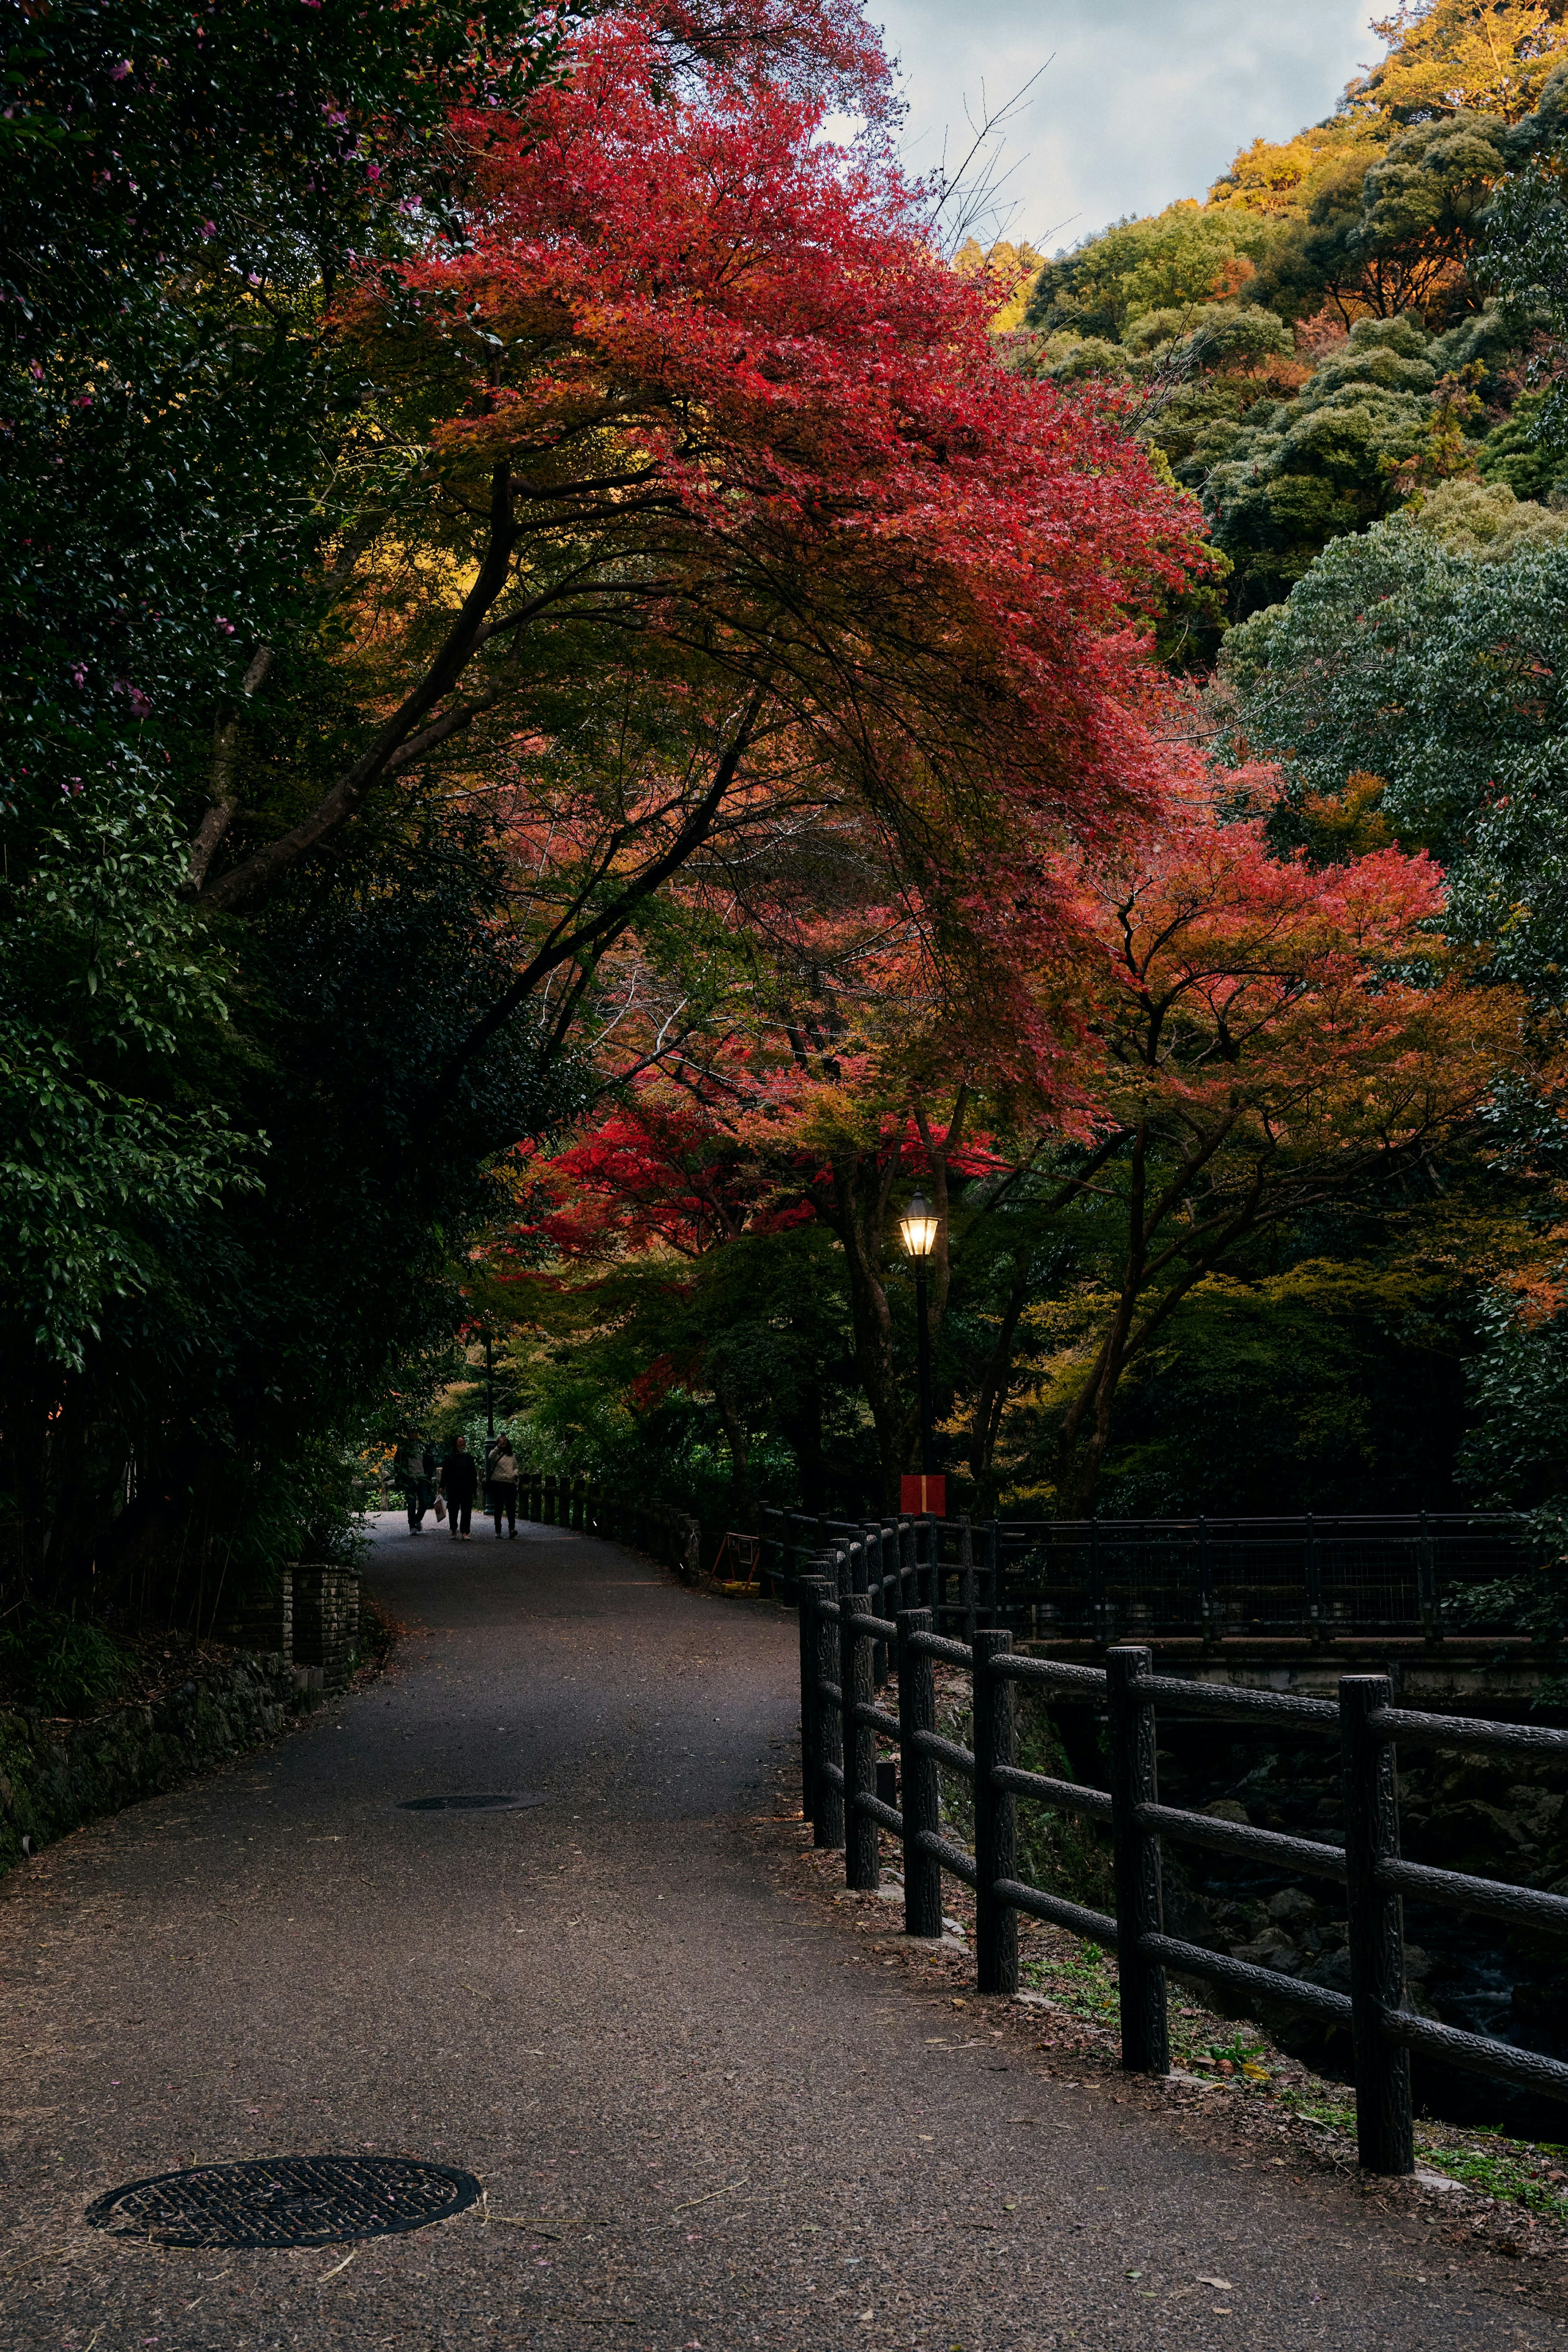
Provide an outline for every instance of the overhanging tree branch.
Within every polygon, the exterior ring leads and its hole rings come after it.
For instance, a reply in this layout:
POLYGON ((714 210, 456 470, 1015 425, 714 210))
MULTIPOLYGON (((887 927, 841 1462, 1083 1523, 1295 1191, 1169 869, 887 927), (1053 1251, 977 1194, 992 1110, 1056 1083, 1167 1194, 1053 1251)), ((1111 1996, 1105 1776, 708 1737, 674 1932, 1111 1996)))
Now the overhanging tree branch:
POLYGON ((518 976, 479 1020, 442 1066, 429 1090, 429 1103, 438 1102, 473 1060, 550 973, 567 961, 587 958, 596 962, 630 925, 638 908, 684 865, 710 832, 753 738, 769 687, 766 677, 754 689, 732 737, 716 765, 712 783, 683 822, 667 848, 631 879, 611 906, 570 930, 556 929, 518 976))
MULTIPOLYGON (((478 572, 438 654, 413 691, 403 701, 366 751, 328 792, 308 816, 285 835, 260 848, 200 892, 199 904, 225 910, 253 896, 342 823, 379 778, 392 768, 398 753, 443 697, 456 682, 480 642, 486 617, 505 589, 518 533, 513 517, 509 462, 502 461, 493 469, 489 539, 478 572)), ((498 698, 474 697, 465 717, 445 731, 453 731, 498 698)))

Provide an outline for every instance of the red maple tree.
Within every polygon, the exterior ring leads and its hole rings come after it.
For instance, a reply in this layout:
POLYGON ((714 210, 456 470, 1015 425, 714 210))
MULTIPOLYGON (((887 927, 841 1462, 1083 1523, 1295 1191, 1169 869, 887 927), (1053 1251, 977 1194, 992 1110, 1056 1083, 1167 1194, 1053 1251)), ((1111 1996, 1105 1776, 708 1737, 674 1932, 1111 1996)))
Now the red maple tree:
POLYGON ((1239 817, 1197 784, 1177 799, 1147 840, 1082 877, 1087 913, 1104 952, 1083 969, 1083 1051, 1097 1107, 1090 1132, 1073 1155, 1058 1164, 1056 1201, 1083 1241, 1082 1264, 1104 1306, 1084 1361, 1069 1377, 1056 1449, 1059 1508, 1086 1510, 1108 1442, 1117 1386, 1195 1286, 1262 1231, 1421 1165, 1469 1119, 1522 1050, 1521 1000, 1510 988, 1479 986, 1452 958, 1440 934, 1444 875, 1427 856, 1391 848, 1322 868, 1270 852, 1266 807, 1239 817))
POLYGON ((437 1092, 521 1006, 555 984, 563 1036, 602 961, 696 853, 737 840, 779 807, 852 806, 917 910, 929 957, 993 1004, 1021 1063, 1058 1053, 1019 972, 1058 952, 1074 911, 1056 856, 1063 841, 1106 846, 1157 802, 1166 761, 1162 688, 1147 651, 1146 609, 1197 557, 1190 505, 1162 485, 1109 404, 998 370, 987 331, 988 295, 948 269, 927 233, 919 195, 874 142, 848 149, 821 139, 827 99, 858 76, 872 106, 878 72, 848 11, 780 5, 752 12, 760 37, 727 47, 709 12, 608 12, 577 36, 567 78, 515 116, 474 109, 455 118, 472 189, 462 230, 363 288, 350 314, 399 446, 425 452, 391 511, 370 511, 344 534, 347 606, 383 683, 375 727, 311 809, 205 879, 206 904, 235 905, 323 843, 372 796, 439 758, 473 790, 501 793, 532 881, 517 934, 516 976, 445 1060, 437 1092), (803 88, 815 43, 818 89, 803 88))

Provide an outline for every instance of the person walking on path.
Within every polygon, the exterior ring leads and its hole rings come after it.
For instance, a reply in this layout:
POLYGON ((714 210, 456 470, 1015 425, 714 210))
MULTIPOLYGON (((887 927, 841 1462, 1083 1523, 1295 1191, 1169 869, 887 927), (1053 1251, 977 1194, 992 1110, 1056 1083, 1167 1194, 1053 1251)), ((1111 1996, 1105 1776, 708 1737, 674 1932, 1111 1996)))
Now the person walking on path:
POLYGON ((507 1517, 508 1539, 516 1538, 518 1467, 508 1433, 502 1431, 489 1454, 486 1479, 488 1510, 495 1522, 497 1539, 501 1538, 503 1516, 507 1517))
POLYGON ((452 1539, 469 1539, 472 1510, 478 1486, 477 1464, 467 1451, 465 1436, 459 1434, 453 1439, 441 1473, 442 1489, 447 1505, 449 1530, 452 1539))
POLYGON ((423 1532, 423 1520, 434 1499, 434 1456, 423 1436, 412 1433, 399 1447, 394 1463, 394 1475, 404 1490, 410 1534, 423 1532))

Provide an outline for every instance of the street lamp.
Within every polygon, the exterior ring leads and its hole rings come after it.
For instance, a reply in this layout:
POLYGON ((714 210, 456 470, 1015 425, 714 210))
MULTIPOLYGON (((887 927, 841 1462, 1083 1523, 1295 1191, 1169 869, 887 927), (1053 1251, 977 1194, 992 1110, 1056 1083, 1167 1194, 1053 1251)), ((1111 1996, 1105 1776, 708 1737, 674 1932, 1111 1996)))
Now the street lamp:
POLYGON ((915 1270, 917 1332, 921 1471, 927 1476, 935 1472, 930 1348, 927 1307, 926 1274, 936 1249, 940 1220, 917 1190, 899 1223, 904 1248, 915 1270))

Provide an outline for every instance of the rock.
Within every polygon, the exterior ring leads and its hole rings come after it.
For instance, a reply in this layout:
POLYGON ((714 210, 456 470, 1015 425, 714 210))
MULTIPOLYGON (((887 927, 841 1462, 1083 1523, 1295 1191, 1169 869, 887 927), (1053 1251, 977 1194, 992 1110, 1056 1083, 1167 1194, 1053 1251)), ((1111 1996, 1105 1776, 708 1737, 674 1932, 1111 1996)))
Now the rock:
POLYGON ((1213 1819, 1249 1825, 1249 1816, 1245 1807, 1233 1799, 1218 1799, 1205 1805, 1200 1809, 1204 1814, 1213 1819))
POLYGON ((1472 1874, 1513 1878, 1527 1855, 1530 1843, 1524 1822, 1519 1815, 1477 1799, 1436 1809, 1416 1826, 1406 1843, 1414 1858, 1437 1863, 1439 1866, 1472 1874))
POLYGON ((1270 1918, 1290 1929, 1315 1924, 1322 1917, 1322 1906, 1301 1888, 1287 1887, 1271 1896, 1265 1906, 1270 1918))
POLYGON ((1303 1957, 1298 1948, 1287 1938, 1274 1936, 1246 1944, 1235 1945, 1230 1948, 1230 1956, 1239 1961, 1289 1974, 1300 1973, 1303 1963, 1303 1957))

